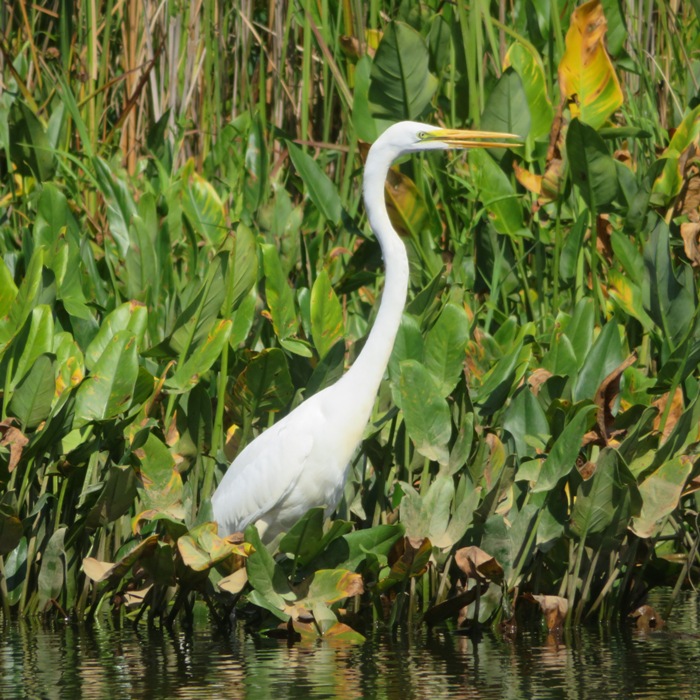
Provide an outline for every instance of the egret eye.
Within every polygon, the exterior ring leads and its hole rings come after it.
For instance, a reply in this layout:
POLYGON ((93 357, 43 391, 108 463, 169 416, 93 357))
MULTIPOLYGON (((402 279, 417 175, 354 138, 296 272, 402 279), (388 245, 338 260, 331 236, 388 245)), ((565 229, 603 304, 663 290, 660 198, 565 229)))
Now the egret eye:
POLYGON ((418 139, 421 140, 425 140, 429 137, 428 136, 427 132, 422 131, 418 133, 418 139))

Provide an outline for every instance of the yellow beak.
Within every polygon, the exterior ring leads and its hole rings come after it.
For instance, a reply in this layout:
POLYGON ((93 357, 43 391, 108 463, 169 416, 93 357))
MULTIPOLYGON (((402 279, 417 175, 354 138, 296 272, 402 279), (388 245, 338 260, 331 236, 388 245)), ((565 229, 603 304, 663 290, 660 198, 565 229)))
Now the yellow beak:
POLYGON ((471 130, 441 129, 425 133, 424 140, 429 141, 439 140, 448 144, 453 147, 472 148, 509 148, 522 146, 523 143, 520 136, 513 134, 494 132, 471 130))

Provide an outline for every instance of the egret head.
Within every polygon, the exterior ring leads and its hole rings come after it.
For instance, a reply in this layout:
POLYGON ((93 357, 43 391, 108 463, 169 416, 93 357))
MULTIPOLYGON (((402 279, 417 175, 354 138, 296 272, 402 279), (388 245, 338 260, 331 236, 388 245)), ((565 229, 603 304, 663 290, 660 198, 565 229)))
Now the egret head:
POLYGON ((404 121, 390 126, 377 140, 373 146, 374 151, 385 151, 392 160, 409 153, 430 150, 440 150, 476 147, 480 148, 497 147, 511 147, 519 145, 519 137, 515 135, 495 132, 446 129, 418 122, 404 121))

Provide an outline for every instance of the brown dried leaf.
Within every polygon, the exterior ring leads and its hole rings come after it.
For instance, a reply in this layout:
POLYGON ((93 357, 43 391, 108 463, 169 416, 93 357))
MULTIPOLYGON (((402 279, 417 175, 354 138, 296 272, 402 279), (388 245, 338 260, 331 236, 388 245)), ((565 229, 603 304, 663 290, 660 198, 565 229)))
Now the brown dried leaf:
POLYGON ((217 585, 222 590, 235 595, 239 593, 245 586, 248 580, 246 568, 242 568, 221 579, 217 585))
POLYGON ((544 615, 549 632, 560 630, 568 612, 568 599, 559 596, 547 595, 538 595, 525 593, 522 598, 538 603, 544 615))
POLYGON ((632 353, 627 359, 616 368, 603 380, 596 393, 594 400, 599 409, 597 415, 597 423, 600 434, 606 445, 610 436, 609 429, 615 420, 612 414, 612 405, 619 393, 620 378, 623 372, 636 361, 636 354, 632 353))
MULTIPOLYGON (((683 394, 681 387, 676 387, 667 419, 661 437, 661 445, 665 442, 683 413, 684 409, 683 394)), ((662 417, 666 409, 670 395, 667 393, 654 400, 653 405, 657 408, 659 412, 654 420, 653 426, 655 430, 659 429, 662 417)))
MULTIPOLYGON (((700 267, 700 222, 687 222, 681 224, 680 229, 681 236, 683 240, 685 252, 693 267, 700 267)), ((698 205, 700 206, 700 201, 698 205)))
POLYGON ((478 547, 474 546, 470 546, 459 549, 455 553, 455 562, 460 569, 464 572, 467 577, 481 581, 490 581, 499 584, 502 582, 504 573, 501 566, 496 559, 478 547))
POLYGON ((7 419, 0 424, 0 430, 3 434, 2 440, 0 440, 0 445, 10 448, 10 454, 8 466, 8 471, 12 473, 21 459, 23 451, 29 440, 19 429, 9 424, 14 419, 7 419))
POLYGON ((636 628, 641 631, 645 632, 649 632, 661 629, 665 626, 665 622, 662 617, 658 614, 652 606, 647 605, 643 605, 628 615, 634 619, 635 619, 636 628))
POLYGON ((541 387, 547 380, 553 376, 551 372, 543 368, 537 368, 528 376, 527 382, 534 396, 537 396, 541 387))

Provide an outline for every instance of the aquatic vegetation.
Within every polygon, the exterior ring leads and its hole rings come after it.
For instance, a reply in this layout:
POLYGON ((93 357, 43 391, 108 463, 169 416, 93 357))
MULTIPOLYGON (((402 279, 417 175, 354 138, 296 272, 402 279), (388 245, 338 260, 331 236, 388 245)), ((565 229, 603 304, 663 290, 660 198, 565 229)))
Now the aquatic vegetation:
POLYGON ((168 18, 147 2, 135 17, 122 5, 100 17, 53 15, 17 2, 6 5, 0 107, 0 593, 5 611, 177 620, 201 595, 222 622, 234 600, 261 613, 249 621, 256 630, 354 639, 368 622, 477 624, 509 618, 524 598, 554 597, 566 624, 626 615, 657 582, 679 587, 697 579, 700 394, 698 162, 698 19, 689 4, 678 18, 648 2, 649 17, 621 16, 618 3, 593 2, 558 13, 523 7, 505 24, 466 4, 388 3, 366 10, 361 3, 287 3, 269 18, 266 3, 228 9, 206 2, 168 18), (211 521, 210 495, 232 457, 260 431, 343 373, 368 329, 382 286, 380 252, 361 215, 361 153, 389 121, 419 117, 425 121, 521 134, 523 154, 493 150, 410 161, 393 170, 386 191, 392 221, 407 245, 411 267, 409 302, 385 380, 336 516, 329 524, 313 509, 268 552, 252 527, 241 537, 220 537, 211 521))

